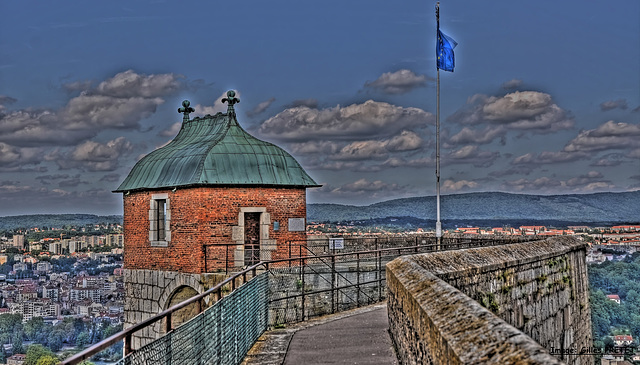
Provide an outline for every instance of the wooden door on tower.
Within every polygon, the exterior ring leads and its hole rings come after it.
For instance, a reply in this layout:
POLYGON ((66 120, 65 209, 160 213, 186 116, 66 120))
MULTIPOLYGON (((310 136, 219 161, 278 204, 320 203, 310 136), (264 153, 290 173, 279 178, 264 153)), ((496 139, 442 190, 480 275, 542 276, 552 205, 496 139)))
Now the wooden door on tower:
POLYGON ((251 213, 244 213, 244 261, 245 265, 251 265, 260 262, 260 212, 253 212, 251 213))

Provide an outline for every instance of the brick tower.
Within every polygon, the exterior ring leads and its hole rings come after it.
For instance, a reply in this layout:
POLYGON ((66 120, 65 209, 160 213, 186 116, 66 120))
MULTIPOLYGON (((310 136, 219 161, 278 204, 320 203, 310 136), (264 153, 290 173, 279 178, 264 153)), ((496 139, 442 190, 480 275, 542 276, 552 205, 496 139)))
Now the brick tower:
MULTIPOLYGON (((213 286, 223 278, 220 272, 249 265, 264 260, 288 257, 288 241, 301 241, 305 239, 306 205, 306 188, 318 186, 293 157, 279 147, 251 136, 237 122, 234 106, 238 101, 233 90, 222 101, 228 104, 228 112, 189 119, 189 113, 195 111, 185 99, 178 111, 184 115, 180 132, 170 143, 148 154, 138 162, 115 192, 123 193, 125 247, 124 251, 125 311, 125 327, 129 327, 213 286)), ((139 332, 133 340, 135 349, 162 334, 161 324, 157 323, 152 329, 139 332)), ((187 308, 171 322, 174 326, 191 317, 193 309, 187 308)))

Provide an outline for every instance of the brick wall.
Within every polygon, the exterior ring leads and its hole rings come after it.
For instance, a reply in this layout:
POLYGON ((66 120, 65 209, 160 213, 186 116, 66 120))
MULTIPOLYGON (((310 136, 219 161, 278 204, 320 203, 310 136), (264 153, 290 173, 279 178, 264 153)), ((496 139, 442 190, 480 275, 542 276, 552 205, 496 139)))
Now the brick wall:
POLYGON ((268 227, 268 238, 275 241, 276 245, 270 254, 272 259, 288 257, 288 240, 305 240, 305 232, 288 232, 288 218, 306 218, 306 192, 305 188, 235 187, 197 187, 184 189, 134 192, 124 196, 124 232, 126 245, 124 259, 124 268, 175 271, 190 273, 214 272, 225 268, 225 261, 227 266, 232 266, 237 247, 215 246, 236 243, 233 239, 233 227, 238 225, 238 217, 242 207, 265 207, 271 222, 278 221, 280 225, 279 231, 274 231, 272 223, 268 227), (170 204, 170 220, 171 240, 166 247, 152 247, 149 237, 149 212, 150 202, 153 194, 167 194, 170 204))

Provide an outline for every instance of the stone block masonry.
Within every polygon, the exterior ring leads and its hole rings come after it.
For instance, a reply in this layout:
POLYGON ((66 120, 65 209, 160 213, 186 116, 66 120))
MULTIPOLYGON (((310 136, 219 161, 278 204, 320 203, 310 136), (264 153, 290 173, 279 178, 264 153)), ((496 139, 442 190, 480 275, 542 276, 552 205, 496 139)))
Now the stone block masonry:
POLYGON ((430 364, 509 363, 550 364, 563 362, 576 365, 593 364, 593 357, 575 355, 592 344, 586 261, 586 245, 573 237, 557 237, 544 240, 509 245, 442 252, 401 257, 387 264, 388 305, 391 335, 403 364, 430 364))
MULTIPOLYGON (((124 327, 128 328, 155 315, 168 308, 185 300, 194 295, 205 291, 227 278, 225 274, 194 274, 155 270, 143 270, 124 269, 124 281, 126 297, 125 306, 125 320, 124 327)), ((160 321, 132 335, 133 348, 137 349, 146 344, 158 338, 165 333, 165 321, 160 321)), ((172 315, 172 324, 173 328, 194 316, 197 312, 196 305, 182 309, 172 315)), ((205 306, 212 304, 204 302, 205 306)))

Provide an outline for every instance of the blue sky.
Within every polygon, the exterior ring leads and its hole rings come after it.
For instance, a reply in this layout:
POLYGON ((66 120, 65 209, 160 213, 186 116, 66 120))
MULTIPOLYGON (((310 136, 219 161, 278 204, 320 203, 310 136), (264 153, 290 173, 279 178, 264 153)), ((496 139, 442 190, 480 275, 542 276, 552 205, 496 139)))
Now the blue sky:
MULTIPOLYGON (((282 1, 204 2, 134 1, 88 2, 2 1, 0 10, 0 215, 79 212, 121 215, 121 195, 112 193, 140 157, 167 142, 176 135, 182 117, 175 111, 186 98, 200 115, 226 109, 218 102, 229 88, 237 90, 241 101, 236 108, 240 124, 259 138, 273 142, 289 151, 323 188, 309 190, 308 202, 367 204, 394 198, 435 194, 435 2, 413 1, 282 1)), ((640 4, 637 0, 500 2, 441 1, 441 29, 457 41, 455 73, 441 72, 442 193, 447 194, 480 191, 500 191, 533 194, 563 194, 640 189, 640 4)))

